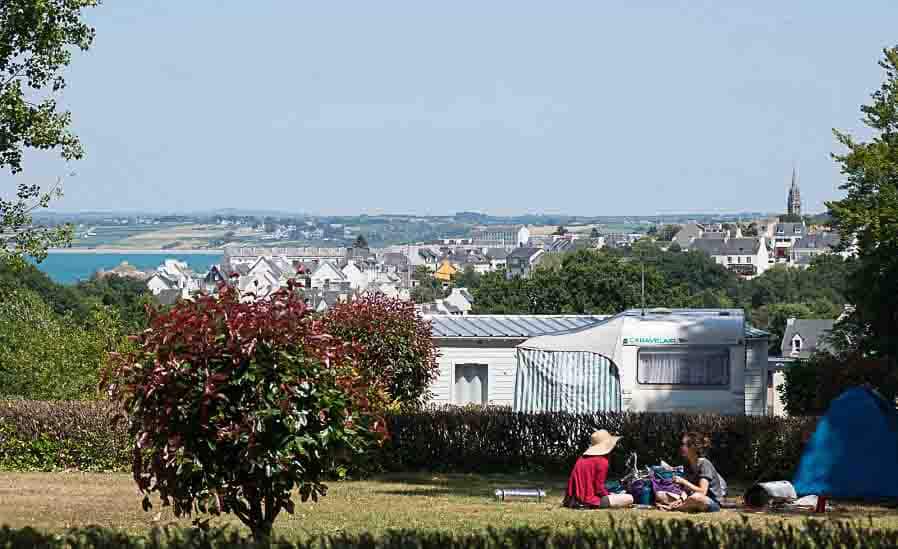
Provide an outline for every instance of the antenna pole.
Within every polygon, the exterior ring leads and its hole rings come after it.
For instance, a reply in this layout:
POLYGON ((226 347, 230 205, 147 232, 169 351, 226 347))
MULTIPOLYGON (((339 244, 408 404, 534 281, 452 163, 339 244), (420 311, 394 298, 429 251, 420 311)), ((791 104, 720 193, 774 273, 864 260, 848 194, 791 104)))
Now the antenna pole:
POLYGON ((642 316, 645 316, 645 265, 644 258, 642 258, 641 265, 641 283, 642 305, 642 316))

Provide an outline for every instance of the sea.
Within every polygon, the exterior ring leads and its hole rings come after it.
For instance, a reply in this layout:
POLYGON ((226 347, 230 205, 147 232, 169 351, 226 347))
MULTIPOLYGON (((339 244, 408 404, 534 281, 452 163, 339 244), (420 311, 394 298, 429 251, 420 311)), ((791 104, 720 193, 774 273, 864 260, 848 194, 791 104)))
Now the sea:
POLYGON ((65 284, 73 284, 79 281, 88 279, 99 270, 108 270, 117 266, 125 261, 137 268, 143 270, 153 270, 160 265, 167 259, 174 259, 185 262, 197 273, 205 273, 212 265, 219 264, 222 258, 222 254, 136 253, 93 253, 89 252, 81 253, 75 252, 55 253, 51 252, 43 262, 36 265, 43 271, 55 282, 65 284))

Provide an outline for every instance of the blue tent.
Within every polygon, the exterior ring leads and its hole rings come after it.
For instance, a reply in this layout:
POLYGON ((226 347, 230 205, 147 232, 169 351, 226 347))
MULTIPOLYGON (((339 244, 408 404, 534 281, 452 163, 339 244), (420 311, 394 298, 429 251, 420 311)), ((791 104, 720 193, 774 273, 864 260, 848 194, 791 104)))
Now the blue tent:
POLYGON ((898 498, 898 414, 893 403, 888 402, 871 389, 856 387, 845 392, 832 402, 826 414, 820 421, 802 456, 793 484, 799 496, 814 494, 840 499, 869 499, 898 498))

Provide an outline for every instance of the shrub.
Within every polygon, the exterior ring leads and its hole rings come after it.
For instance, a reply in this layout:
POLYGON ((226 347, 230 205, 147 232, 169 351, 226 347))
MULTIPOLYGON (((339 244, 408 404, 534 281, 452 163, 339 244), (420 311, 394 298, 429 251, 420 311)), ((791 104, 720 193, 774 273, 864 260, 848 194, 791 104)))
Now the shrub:
POLYGON ((30 529, 0 529, 0 546, 15 549, 38 547, 53 549, 139 548, 144 549, 244 549, 268 547, 306 549, 527 549, 535 548, 560 549, 585 548, 649 549, 658 547, 708 549, 722 547, 753 549, 771 548, 812 549, 841 547, 890 548, 898 545, 898 531, 877 529, 859 524, 809 521, 800 526, 776 524, 760 530, 744 523, 700 524, 687 520, 678 519, 666 521, 651 520, 613 524, 611 528, 597 525, 558 529, 518 527, 463 534, 444 531, 400 530, 388 532, 380 536, 368 534, 335 534, 294 542, 279 540, 258 544, 232 531, 156 530, 147 538, 101 528, 87 528, 71 530, 61 535, 44 533, 30 529))
POLYGON ((119 408, 107 402, 99 401, 20 401, 0 401, 0 469, 23 471, 73 470, 86 471, 123 471, 130 467, 129 439, 123 426, 114 424, 113 418, 120 412, 119 408))
POLYGON ((324 331, 355 345, 355 358, 359 367, 366 371, 367 376, 378 381, 386 390, 390 399, 404 407, 415 407, 428 397, 428 387, 438 374, 437 351, 432 338, 430 323, 423 320, 416 312, 412 303, 378 294, 336 305, 324 316, 324 331))
POLYGON ((360 452, 384 433, 384 423, 367 397, 370 381, 357 373, 350 348, 324 332, 322 323, 313 317, 292 284, 266 298, 243 302, 237 291, 222 285, 218 296, 200 296, 191 301, 181 301, 166 312, 152 312, 148 329, 138 337, 133 351, 116 357, 107 375, 111 396, 121 402, 128 419, 128 432, 135 442, 132 465, 134 478, 144 495, 144 509, 150 509, 149 494, 157 491, 164 505, 173 504, 175 515, 233 513, 252 530, 255 539, 267 538, 281 509, 293 513, 292 491, 297 488, 303 501, 326 494, 325 476, 334 471, 338 456, 360 452))
POLYGON ((780 390, 783 398, 786 410, 791 415, 823 415, 831 402, 849 388, 862 385, 869 385, 878 390, 888 401, 894 401, 898 393, 898 372, 893 361, 883 358, 875 358, 860 356, 855 353, 836 356, 826 353, 818 353, 809 360, 794 365, 785 370, 785 382, 780 390))
MULTIPOLYGON (((709 456, 728 480, 778 480, 791 477, 801 455, 803 434, 814 426, 814 419, 731 416, 657 414, 519 414, 503 407, 475 408, 454 408, 446 407, 386 415, 390 438, 367 458, 389 471, 494 472, 533 471, 565 475, 587 443, 589 434, 599 427, 624 435, 612 457, 612 473, 622 475, 628 452, 637 452, 641 464, 656 463, 662 459, 672 464, 678 463, 679 436, 683 431, 696 430, 710 434, 713 443, 709 456)), ((12 431, 13 439, 25 444, 11 451, 0 437, 0 453, 5 447, 7 458, 0 458, 0 467, 23 470, 77 468, 87 470, 121 470, 131 468, 125 425, 110 425, 110 405, 102 403, 36 403, 25 401, 9 401, 0 406, 0 422, 12 431), (44 431, 47 439, 58 440, 65 452, 64 456, 54 455, 51 447, 36 442, 44 431), (14 458, 21 454, 33 457, 14 458)))
POLYGON ((656 464, 662 459, 671 464, 682 461, 678 454, 681 433, 688 431, 698 431, 710 434, 713 446, 707 454, 725 477, 748 481, 790 478, 801 454, 801 434, 813 420, 807 418, 623 413, 574 414, 562 413, 525 414, 512 412, 509 408, 493 407, 477 410, 446 407, 430 409, 423 413, 395 414, 390 419, 391 440, 383 451, 389 454, 384 460, 394 470, 437 470, 457 472, 505 472, 519 470, 533 470, 559 474, 567 473, 575 460, 587 445, 591 432, 602 428, 623 436, 611 458, 612 472, 622 475, 629 452, 636 452, 641 464, 656 464))

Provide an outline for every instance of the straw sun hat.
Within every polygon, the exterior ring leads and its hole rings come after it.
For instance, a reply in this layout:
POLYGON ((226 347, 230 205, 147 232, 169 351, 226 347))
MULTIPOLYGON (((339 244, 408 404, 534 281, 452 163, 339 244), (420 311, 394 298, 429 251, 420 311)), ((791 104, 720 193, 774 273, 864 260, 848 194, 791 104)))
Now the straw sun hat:
POLYGON ((612 435, 605 429, 594 432, 591 436, 590 441, 590 445, 583 454, 586 456, 603 456, 609 454, 614 448, 621 437, 612 435))

